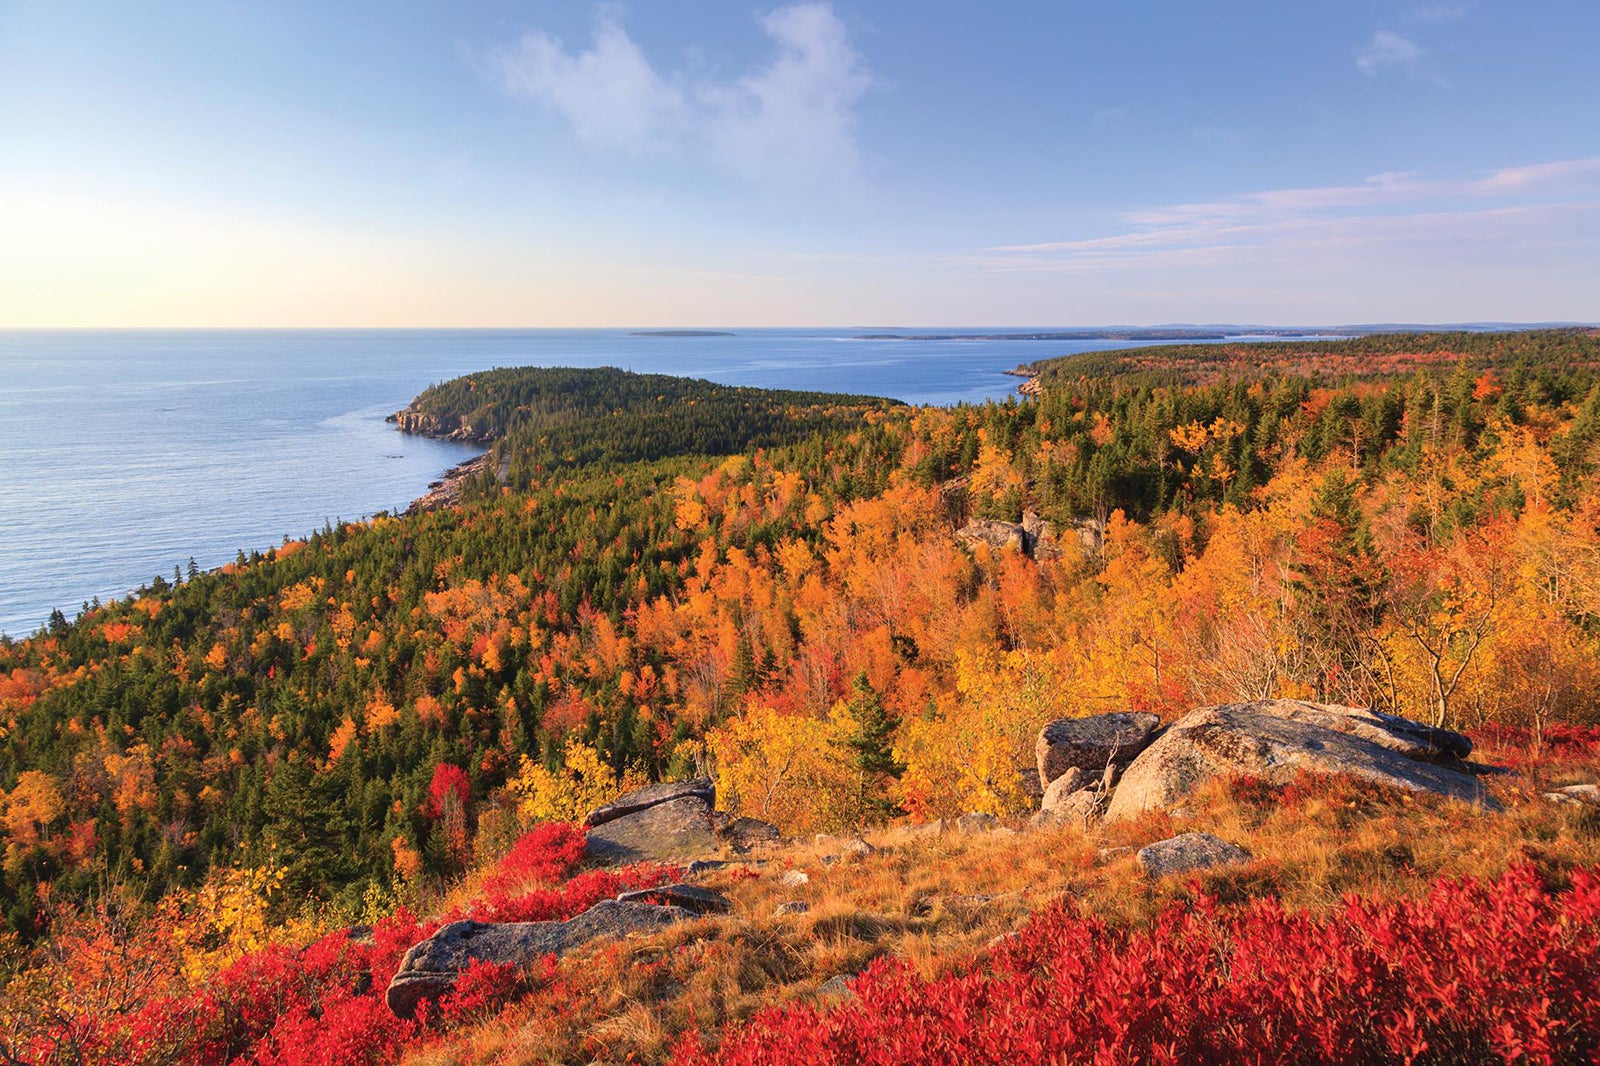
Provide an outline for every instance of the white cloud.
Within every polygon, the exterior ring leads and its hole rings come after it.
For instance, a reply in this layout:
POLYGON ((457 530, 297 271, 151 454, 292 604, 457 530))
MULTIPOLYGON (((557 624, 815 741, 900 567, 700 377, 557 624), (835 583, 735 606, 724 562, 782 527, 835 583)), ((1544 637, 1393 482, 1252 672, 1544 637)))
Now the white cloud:
POLYGON ((1371 40, 1355 50, 1355 62, 1359 69, 1368 76, 1375 76, 1387 70, 1398 69, 1413 71, 1417 69, 1425 53, 1422 48, 1404 36, 1389 30, 1376 31, 1371 40))
POLYGON ((778 44, 778 52, 767 66, 728 86, 707 86, 701 94, 711 110, 708 132, 714 155, 732 170, 752 177, 795 171, 844 176, 856 171, 859 160, 855 137, 854 106, 874 80, 861 58, 851 47, 842 24, 826 4, 809 4, 780 9, 762 19, 763 30, 778 44))
POLYGON ((990 270, 1091 270, 1112 267, 1138 268, 1236 258, 1242 254, 1371 246, 1406 252, 1417 242, 1436 244, 1494 239, 1554 242, 1568 237, 1593 244, 1600 212, 1600 156, 1501 169, 1479 179, 1428 182, 1412 171, 1377 174, 1360 184, 1269 190, 1212 202, 1168 205, 1123 213, 1124 232, 1072 240, 1005 245, 988 249, 976 260, 990 270))
POLYGON ((694 79, 685 74, 662 75, 629 36, 615 7, 600 6, 589 49, 569 51, 560 39, 538 29, 525 34, 513 45, 487 54, 487 66, 507 93, 534 101, 565 118, 581 138, 596 145, 639 153, 669 151, 702 156, 745 178, 801 180, 849 178, 860 166, 855 107, 876 78, 852 45, 842 22, 827 3, 802 3, 773 10, 759 21, 775 50, 760 66, 733 80, 694 79))
POLYGON ((568 53, 559 39, 543 31, 526 32, 514 45, 489 53, 487 62, 507 93, 537 100, 566 118, 584 141, 641 152, 670 143, 685 120, 685 102, 682 90, 662 79, 623 28, 617 9, 607 4, 598 10, 591 47, 584 52, 568 53))

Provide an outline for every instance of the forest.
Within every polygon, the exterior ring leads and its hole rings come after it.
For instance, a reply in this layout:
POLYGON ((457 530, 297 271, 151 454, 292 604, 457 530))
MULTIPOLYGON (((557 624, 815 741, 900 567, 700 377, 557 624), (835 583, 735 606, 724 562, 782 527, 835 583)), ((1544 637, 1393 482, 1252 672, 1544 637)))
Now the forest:
MULTIPOLYGON (((273 941, 423 911, 538 827, 565 823, 632 783, 708 774, 728 811, 764 819, 795 835, 1031 810, 1032 740, 1045 720, 1132 708, 1171 717, 1205 704, 1286 696, 1371 707, 1489 739, 1510 757, 1534 761, 1600 726, 1600 335, 1584 329, 1511 333, 1396 334, 1325 342, 1154 346, 1037 362, 1038 395, 976 405, 920 409, 877 398, 736 388, 615 370, 498 369, 432 387, 395 418, 403 429, 483 442, 497 457, 456 508, 333 526, 209 572, 176 576, 0 647, 0 953, 12 982, 41 981, 63 936, 101 936, 115 915, 191 929, 180 960, 192 986, 273 941), (1054 527, 1056 551, 1005 551, 955 536, 972 519, 1020 522, 1028 512, 1054 527)), ((813 1017, 771 1019, 727 1061, 759 1061, 761 1040, 824 1039, 813 1017)), ((944 975, 892 972, 873 979, 902 998, 944 975)), ((1278 934, 1218 918, 1204 936, 1278 934)), ((853 1062, 858 1034, 831 1033, 829 1054, 853 1062)), ((1087 935, 1058 913, 1051 936, 1087 935)))

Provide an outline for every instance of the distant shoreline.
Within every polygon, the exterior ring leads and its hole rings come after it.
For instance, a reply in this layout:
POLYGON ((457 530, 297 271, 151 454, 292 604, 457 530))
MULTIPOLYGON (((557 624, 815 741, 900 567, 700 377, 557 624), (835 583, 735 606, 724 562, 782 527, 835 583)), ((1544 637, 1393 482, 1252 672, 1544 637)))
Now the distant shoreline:
POLYGON ((932 333, 926 334, 882 333, 862 334, 851 338, 855 340, 958 341, 1019 341, 1150 340, 1182 341, 1225 340, 1230 334, 1215 331, 1178 329, 1174 330, 1094 330, 1014 333, 932 333))

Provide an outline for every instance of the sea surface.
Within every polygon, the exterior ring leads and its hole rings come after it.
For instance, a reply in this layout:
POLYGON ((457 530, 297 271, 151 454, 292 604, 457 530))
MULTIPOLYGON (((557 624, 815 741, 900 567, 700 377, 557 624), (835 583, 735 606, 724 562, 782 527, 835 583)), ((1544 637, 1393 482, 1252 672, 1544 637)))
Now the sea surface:
POLYGON ((978 401, 1012 395, 1019 380, 1002 372, 1026 361, 1067 353, 1130 346, 1126 341, 857 340, 854 336, 879 329, 743 330, 719 337, 636 336, 625 330, 371 330, 0 331, 0 634, 30 635, 58 608, 71 618, 90 600, 119 597, 193 559, 204 570, 232 561, 238 552, 267 548, 334 522, 404 508, 447 468, 477 454, 477 449, 402 435, 383 420, 430 384, 493 366, 601 366, 702 377, 729 384, 871 393, 920 404, 978 401))

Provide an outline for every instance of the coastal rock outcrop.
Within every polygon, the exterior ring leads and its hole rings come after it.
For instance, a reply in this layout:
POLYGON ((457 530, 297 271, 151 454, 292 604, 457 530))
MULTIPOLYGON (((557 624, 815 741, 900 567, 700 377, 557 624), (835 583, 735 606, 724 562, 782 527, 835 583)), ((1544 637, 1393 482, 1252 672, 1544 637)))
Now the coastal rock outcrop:
POLYGON ((412 407, 408 407, 387 416, 386 421, 395 424, 401 432, 430 438, 476 444, 491 444, 495 435, 486 429, 477 428, 459 416, 444 417, 412 407))
POLYGON ((485 923, 467 920, 450 923, 408 950, 386 992, 386 1004, 395 1015, 410 1018, 423 1001, 436 999, 452 990, 459 975, 473 960, 523 966, 547 955, 559 956, 593 939, 651 932, 695 916, 691 911, 675 906, 659 906, 651 903, 604 900, 571 920, 522 923, 485 923))
POLYGON ((1118 713, 1054 720, 1044 726, 1036 740, 1035 753, 1040 784, 1047 790, 1059 777, 1076 767, 1084 776, 1083 787, 1100 780, 1108 766, 1120 769, 1132 762, 1149 744, 1160 724, 1159 716, 1149 713, 1118 713))
POLYGON ((492 454, 486 454, 449 468, 438 481, 430 482, 427 492, 412 502, 403 514, 410 516, 456 506, 460 503, 464 487, 469 481, 482 475, 492 468, 492 454))
POLYGON ((589 827, 585 847, 586 857, 606 865, 621 865, 641 861, 678 859, 716 852, 718 845, 713 823, 714 785, 707 778, 689 781, 657 784, 632 792, 591 812, 584 822, 589 827))
POLYGON ((1281 780, 1300 770, 1347 774, 1386 785, 1434 793, 1493 807, 1466 757, 1472 752, 1471 741, 1459 734, 1365 709, 1287 700, 1271 700, 1201 708, 1176 721, 1125 768, 1107 809, 1108 820, 1133 817, 1149 809, 1176 809, 1203 782, 1214 777, 1245 775, 1281 780))

